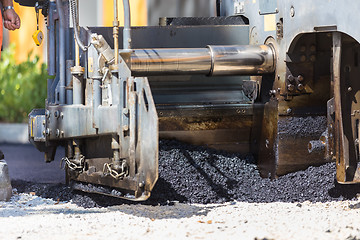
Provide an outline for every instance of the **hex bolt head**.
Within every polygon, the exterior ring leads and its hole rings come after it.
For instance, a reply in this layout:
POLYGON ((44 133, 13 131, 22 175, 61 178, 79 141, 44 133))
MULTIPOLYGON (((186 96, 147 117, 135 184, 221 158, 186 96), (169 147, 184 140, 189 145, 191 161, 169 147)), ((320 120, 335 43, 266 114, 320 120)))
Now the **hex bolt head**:
POLYGON ((59 118, 60 114, 58 110, 57 109, 54 113, 55 118, 59 118))
POLYGON ((303 82, 304 81, 304 77, 301 75, 300 74, 297 78, 297 79, 299 82, 303 82))
POLYGON ((315 62, 316 60, 316 54, 315 56, 314 54, 310 56, 310 60, 311 62, 315 62))
POLYGON ((50 118, 50 111, 48 110, 46 110, 45 113, 46 118, 50 118))
POLYGON ((299 84, 298 83, 297 88, 299 91, 303 91, 304 89, 304 85, 303 84, 299 84))
POLYGON ((269 93, 270 96, 275 96, 276 94, 276 90, 270 90, 269 93))
POLYGON ((295 86, 292 84, 288 84, 287 88, 289 92, 290 90, 291 92, 295 90, 295 86))
POLYGON ((295 80, 294 76, 290 74, 287 79, 289 79, 287 80, 291 83, 293 83, 295 80))
POLYGON ((305 55, 301 55, 300 60, 301 62, 305 62, 306 60, 306 56, 305 55))
POLYGON ((292 6, 290 10, 290 16, 293 17, 295 16, 295 10, 293 6, 292 6))

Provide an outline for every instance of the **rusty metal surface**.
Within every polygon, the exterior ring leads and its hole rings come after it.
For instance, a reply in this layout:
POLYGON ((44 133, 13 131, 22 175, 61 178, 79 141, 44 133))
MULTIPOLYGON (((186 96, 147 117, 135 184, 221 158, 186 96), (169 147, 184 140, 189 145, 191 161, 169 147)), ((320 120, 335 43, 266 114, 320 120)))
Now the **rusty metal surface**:
POLYGON ((276 145, 277 141, 278 121, 278 101, 275 99, 270 99, 270 101, 261 107, 257 108, 254 115, 255 129, 253 136, 253 142, 252 151, 254 152, 258 162, 260 173, 262 177, 272 178, 276 178, 277 159, 278 158, 276 145))
POLYGON ((159 123, 160 137, 166 139, 176 139, 181 141, 198 145, 205 145, 216 149, 220 149, 235 152, 241 152, 245 153, 250 151, 250 137, 253 126, 253 118, 252 120, 253 109, 251 105, 235 105, 221 106, 186 106, 173 108, 169 107, 162 107, 158 109, 159 113, 159 123))
POLYGON ((90 139, 84 142, 83 154, 86 155, 84 171, 74 171, 68 168, 66 169, 68 182, 73 182, 76 189, 88 192, 94 192, 98 193, 136 201, 143 201, 150 197, 151 192, 158 178, 158 123, 157 114, 148 83, 146 78, 135 78, 130 81, 127 88, 129 99, 127 103, 129 110, 129 120, 126 132, 129 130, 129 135, 121 141, 128 141, 129 148, 125 148, 125 142, 122 146, 121 157, 126 158, 127 166, 129 166, 129 174, 118 180, 104 171, 104 165, 112 163, 111 135, 105 135, 100 138, 90 139), (89 183, 97 185, 97 187, 87 188, 82 187, 81 183, 89 183), (136 84, 136 89, 131 85, 136 84))
POLYGON ((358 65, 358 53, 360 50, 360 45, 349 37, 340 33, 333 33, 333 39, 334 43, 333 50, 333 70, 334 92, 334 126, 329 125, 335 130, 334 143, 332 151, 337 163, 337 179, 339 183, 355 183, 360 182, 359 155, 359 132, 360 106, 359 102, 360 96, 360 85, 357 77, 359 76, 360 72, 358 65))

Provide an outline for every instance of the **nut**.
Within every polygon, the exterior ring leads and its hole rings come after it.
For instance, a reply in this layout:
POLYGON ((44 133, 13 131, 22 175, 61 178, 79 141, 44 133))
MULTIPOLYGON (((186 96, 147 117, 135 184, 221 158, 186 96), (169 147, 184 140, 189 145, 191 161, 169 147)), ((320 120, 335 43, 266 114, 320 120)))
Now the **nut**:
POLYGON ((288 84, 287 88, 289 92, 290 91, 294 91, 295 90, 295 86, 292 84, 288 84))
POLYGON ((298 83, 297 88, 299 91, 303 91, 304 89, 304 85, 303 84, 299 84, 298 83))
POLYGON ((304 77, 301 75, 300 74, 297 78, 297 79, 299 82, 303 82, 304 81, 304 77))

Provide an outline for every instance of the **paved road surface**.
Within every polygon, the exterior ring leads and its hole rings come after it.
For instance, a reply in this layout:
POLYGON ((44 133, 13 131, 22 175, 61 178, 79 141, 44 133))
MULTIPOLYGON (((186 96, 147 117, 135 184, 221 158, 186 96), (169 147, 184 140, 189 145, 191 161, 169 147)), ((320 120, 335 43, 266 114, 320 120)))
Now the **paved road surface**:
POLYGON ((64 170, 61 170, 59 166, 60 164, 60 160, 64 154, 63 148, 58 148, 56 156, 55 161, 51 163, 45 163, 44 154, 38 151, 36 148, 29 144, 0 144, 0 148, 4 153, 6 162, 8 163, 9 169, 10 178, 13 180, 22 180, 41 183, 54 183, 65 182, 65 175, 64 170))

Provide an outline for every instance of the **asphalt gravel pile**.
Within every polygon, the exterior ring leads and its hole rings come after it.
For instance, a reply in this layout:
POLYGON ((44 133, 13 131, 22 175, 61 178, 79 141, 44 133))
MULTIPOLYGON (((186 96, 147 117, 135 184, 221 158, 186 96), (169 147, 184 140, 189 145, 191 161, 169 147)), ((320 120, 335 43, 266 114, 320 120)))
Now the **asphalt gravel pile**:
MULTIPOLYGON (((176 141, 162 140, 160 144, 159 159, 159 178, 150 199, 140 204, 162 205, 176 202, 191 203, 221 203, 233 201, 261 203, 280 202, 302 202, 306 201, 315 202, 337 201, 355 198, 360 191, 360 185, 340 185, 335 182, 335 163, 330 163, 317 167, 310 167, 306 170, 285 175, 274 180, 261 178, 252 156, 246 155, 232 154, 207 148, 184 144, 176 141)), ((70 187, 62 184, 42 184, 13 180, 12 185, 20 192, 34 192, 39 196, 61 201, 70 201, 82 207, 101 207, 129 203, 121 199, 72 191, 70 187)))

